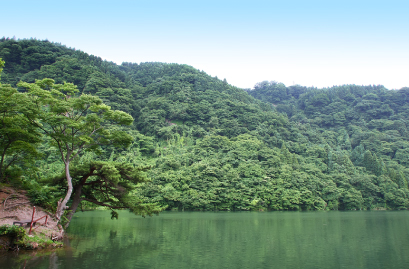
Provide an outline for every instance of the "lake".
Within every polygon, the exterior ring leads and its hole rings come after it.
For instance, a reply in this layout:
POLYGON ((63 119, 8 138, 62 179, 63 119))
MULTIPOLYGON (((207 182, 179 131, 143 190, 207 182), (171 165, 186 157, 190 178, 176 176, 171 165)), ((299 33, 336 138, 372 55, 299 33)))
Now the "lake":
POLYGON ((109 211, 77 212, 68 231, 72 236, 65 248, 54 251, 39 251, 34 254, 28 252, 8 253, 0 257, 0 268, 47 268, 210 268, 391 268, 409 268, 409 215, 408 211, 298 212, 164 212, 157 216, 143 218, 124 211, 120 212, 118 220, 111 220, 109 211))

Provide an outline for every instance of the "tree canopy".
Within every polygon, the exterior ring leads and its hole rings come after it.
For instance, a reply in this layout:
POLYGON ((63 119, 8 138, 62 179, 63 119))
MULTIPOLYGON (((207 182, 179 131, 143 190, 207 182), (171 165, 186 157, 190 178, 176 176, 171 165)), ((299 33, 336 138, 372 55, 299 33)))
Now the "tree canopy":
POLYGON ((112 144, 115 146, 126 146, 132 142, 132 137, 125 132, 115 128, 113 124, 123 124, 128 125, 133 122, 133 118, 125 112, 111 110, 109 106, 103 104, 100 98, 91 95, 83 94, 76 96, 77 90, 76 86, 70 83, 60 84, 54 84, 54 80, 50 79, 43 79, 31 84, 24 82, 19 82, 18 87, 28 89, 27 95, 33 105, 23 113, 32 125, 40 130, 51 139, 51 145, 57 148, 65 165, 66 182, 68 187, 66 197, 58 204, 56 216, 60 220, 73 191, 72 179, 70 175, 70 162, 76 158, 84 151, 93 151, 98 150, 101 145, 112 144))

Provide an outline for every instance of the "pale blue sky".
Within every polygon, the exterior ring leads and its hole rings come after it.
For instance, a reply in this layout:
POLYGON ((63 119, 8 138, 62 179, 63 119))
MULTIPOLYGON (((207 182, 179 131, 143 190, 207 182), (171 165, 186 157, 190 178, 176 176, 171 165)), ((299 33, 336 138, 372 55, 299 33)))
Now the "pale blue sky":
POLYGON ((138 63, 150 61, 187 64, 222 79, 226 78, 230 84, 244 88, 252 88, 255 83, 265 80, 274 80, 289 85, 297 84, 308 86, 325 87, 343 84, 381 84, 390 89, 398 89, 409 85, 409 1, 348 1, 302 1, 298 0, 276 1, 215 1, 211 0, 205 1, 98 1, 84 0, 80 1, 0 0, 1 19, 0 36, 45 39, 63 44, 120 64, 125 61, 138 63))

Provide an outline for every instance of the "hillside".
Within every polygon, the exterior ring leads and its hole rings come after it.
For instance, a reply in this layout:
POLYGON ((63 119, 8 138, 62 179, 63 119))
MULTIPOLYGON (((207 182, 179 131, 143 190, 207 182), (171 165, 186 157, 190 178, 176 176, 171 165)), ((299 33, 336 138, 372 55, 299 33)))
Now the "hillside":
POLYGON ((368 171, 376 169, 364 163, 364 156, 365 152, 385 163, 386 167, 392 167, 396 171, 405 172, 408 166, 406 151, 409 145, 408 121, 409 95, 409 88, 403 88, 399 90, 388 90, 382 86, 368 86, 346 85, 323 89, 308 89, 297 86, 287 87, 274 82, 270 83, 266 82, 257 85, 249 94, 268 103, 274 104, 277 111, 287 114, 291 122, 297 122, 309 125, 322 134, 326 141, 331 147, 348 152, 351 160, 355 165, 366 167, 368 171), (297 94, 292 90, 298 88, 297 94))
MULTIPOLYGON (((310 89, 305 87, 263 82, 256 85, 254 90, 247 92, 187 65, 156 63, 124 63, 120 65, 104 61, 100 58, 47 41, 1 39, 0 44, 0 56, 6 63, 0 82, 15 87, 19 80, 33 83, 35 79, 52 78, 58 83, 69 82, 76 84, 81 92, 96 95, 113 108, 122 110, 134 116, 134 125, 126 130, 135 137, 135 142, 124 151, 104 146, 100 155, 84 154, 77 162, 83 163, 93 159, 122 161, 139 166, 150 165, 151 169, 146 172, 152 181, 139 185, 133 195, 146 202, 154 202, 173 208, 189 210, 302 210, 403 209, 409 206, 408 173, 407 89, 390 91, 380 86, 342 86, 329 89, 310 89)), ((21 172, 32 185, 48 186, 40 203, 61 195, 57 188, 52 187, 63 168, 54 149, 42 144, 37 147, 45 156, 21 172)), ((17 174, 18 166, 9 171, 17 174)))

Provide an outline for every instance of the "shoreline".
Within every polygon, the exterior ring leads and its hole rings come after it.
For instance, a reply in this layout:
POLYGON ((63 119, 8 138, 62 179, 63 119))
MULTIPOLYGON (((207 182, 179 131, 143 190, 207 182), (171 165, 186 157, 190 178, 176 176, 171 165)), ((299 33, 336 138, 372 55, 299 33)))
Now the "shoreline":
POLYGON ((34 219, 38 219, 47 215, 47 223, 45 226, 45 220, 39 220, 35 226, 32 229, 31 235, 29 235, 30 225, 25 225, 22 227, 12 224, 16 221, 31 220, 33 216, 33 208, 34 206, 26 195, 25 191, 3 186, 0 190, 0 246, 0 250, 36 249, 53 248, 60 247, 64 244, 60 241, 64 238, 64 231, 58 223, 53 215, 37 205, 34 216, 34 219))

